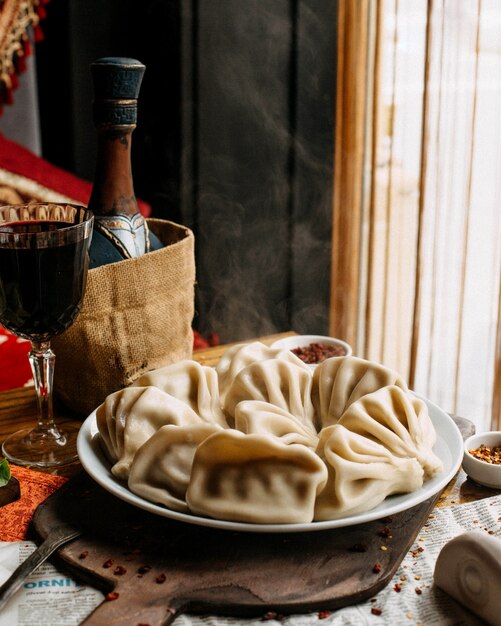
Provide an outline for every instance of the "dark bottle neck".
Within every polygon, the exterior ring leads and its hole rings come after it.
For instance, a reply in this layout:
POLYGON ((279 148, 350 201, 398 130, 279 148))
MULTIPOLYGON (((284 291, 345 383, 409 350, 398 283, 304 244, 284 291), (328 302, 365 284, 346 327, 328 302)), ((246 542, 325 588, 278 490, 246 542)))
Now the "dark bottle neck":
POLYGON ((89 207, 95 215, 125 214, 130 216, 139 212, 134 192, 131 165, 131 144, 133 127, 112 128, 99 128, 97 136, 97 157, 93 188, 89 202, 89 207))

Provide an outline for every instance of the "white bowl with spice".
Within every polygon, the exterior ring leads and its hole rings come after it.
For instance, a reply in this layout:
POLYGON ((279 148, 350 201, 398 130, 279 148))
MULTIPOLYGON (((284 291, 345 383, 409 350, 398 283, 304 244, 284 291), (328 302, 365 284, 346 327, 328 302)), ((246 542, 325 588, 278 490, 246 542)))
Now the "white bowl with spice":
POLYGON ((336 356, 350 356, 352 353, 352 348, 347 342, 333 337, 317 335, 296 335, 277 340, 270 346, 273 348, 290 350, 303 361, 313 368, 319 363, 328 358, 336 356))
POLYGON ((464 443, 464 453, 462 467, 469 477, 479 484, 495 489, 501 489, 501 431, 488 431, 471 436, 464 443))

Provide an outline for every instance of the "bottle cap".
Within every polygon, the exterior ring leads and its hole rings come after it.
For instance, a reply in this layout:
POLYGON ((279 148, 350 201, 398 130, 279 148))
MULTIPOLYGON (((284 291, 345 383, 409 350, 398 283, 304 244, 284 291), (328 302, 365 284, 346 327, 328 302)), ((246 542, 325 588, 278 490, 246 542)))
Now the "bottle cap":
POLYGON ((137 100, 146 66, 136 59, 121 57, 103 57, 92 63, 90 67, 94 90, 94 122, 97 127, 121 126, 134 127, 137 121, 137 100))

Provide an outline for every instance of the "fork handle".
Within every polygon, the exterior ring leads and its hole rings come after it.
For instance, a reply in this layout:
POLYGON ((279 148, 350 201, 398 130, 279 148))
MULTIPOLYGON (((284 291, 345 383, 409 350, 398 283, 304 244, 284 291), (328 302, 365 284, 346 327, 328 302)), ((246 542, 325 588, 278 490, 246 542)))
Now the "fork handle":
POLYGON ((47 537, 43 542, 26 560, 22 562, 5 582, 0 587, 0 612, 10 598, 21 588, 28 576, 44 562, 49 558, 52 553, 65 543, 81 535, 81 531, 76 529, 70 529, 58 527, 49 533, 47 537))

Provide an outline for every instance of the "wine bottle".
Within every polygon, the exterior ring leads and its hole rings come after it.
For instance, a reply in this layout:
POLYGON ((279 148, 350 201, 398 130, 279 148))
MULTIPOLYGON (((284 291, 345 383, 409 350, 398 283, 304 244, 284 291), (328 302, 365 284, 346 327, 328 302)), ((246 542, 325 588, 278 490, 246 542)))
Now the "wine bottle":
POLYGON ((131 163, 131 149, 132 133, 137 123, 137 102, 145 66, 137 60, 119 57, 105 57, 90 64, 94 91, 93 117, 97 135, 97 156, 94 182, 88 206, 95 215, 94 228, 90 250, 90 268, 132 258, 163 247, 162 243, 149 229, 146 221, 139 211, 134 191, 131 163))

